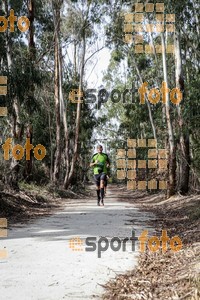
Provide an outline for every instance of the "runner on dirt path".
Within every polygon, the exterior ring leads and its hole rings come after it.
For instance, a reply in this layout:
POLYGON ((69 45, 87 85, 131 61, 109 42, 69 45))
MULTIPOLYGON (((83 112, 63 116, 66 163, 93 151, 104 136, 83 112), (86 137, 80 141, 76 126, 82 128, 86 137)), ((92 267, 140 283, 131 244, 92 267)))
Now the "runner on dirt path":
POLYGON ((100 205, 100 200, 103 206, 104 204, 104 186, 107 174, 107 169, 110 165, 110 161, 107 154, 103 153, 103 149, 102 145, 98 145, 97 148, 97 153, 95 153, 92 157, 91 164, 90 162, 90 167, 93 167, 94 177, 95 182, 96 186, 97 194, 97 205, 101 206, 100 205))

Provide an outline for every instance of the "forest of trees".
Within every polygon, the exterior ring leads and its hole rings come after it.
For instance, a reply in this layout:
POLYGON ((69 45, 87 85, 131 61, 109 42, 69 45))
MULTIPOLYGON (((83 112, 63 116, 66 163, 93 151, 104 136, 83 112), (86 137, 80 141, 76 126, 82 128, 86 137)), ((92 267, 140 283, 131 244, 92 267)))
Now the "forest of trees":
MULTIPOLYGON (((117 148, 123 148, 128 138, 156 138, 160 148, 167 148, 169 152, 168 165, 168 198, 176 193, 185 194, 189 191, 200 191, 200 140, 199 67, 199 45, 200 37, 198 0, 165 1, 165 13, 176 15, 175 33, 145 33, 144 44, 151 43, 154 50, 153 54, 134 52, 134 43, 125 43, 123 25, 125 13, 135 13, 135 3, 140 1, 106 0, 17 0, 0 0, 0 15, 8 17, 12 8, 17 17, 28 16, 30 23, 29 31, 23 33, 16 27, 14 33, 9 30, 0 33, 0 76, 8 76, 8 96, 1 96, 1 106, 8 107, 8 116, 0 118, 2 146, 8 138, 12 138, 12 146, 19 144, 23 146, 28 138, 35 148, 39 143, 46 148, 46 157, 42 160, 35 159, 33 149, 30 154, 30 160, 17 160, 10 155, 10 160, 5 160, 1 151, 0 172, 1 180, 6 188, 18 189, 21 181, 60 186, 66 189, 72 186, 85 181, 89 163, 96 140, 94 133, 99 133, 100 138, 106 138, 112 159, 113 178, 116 171, 114 162, 117 148), (144 106, 139 103, 139 93, 133 104, 131 101, 114 103, 110 100, 96 104, 87 101, 88 82, 87 65, 93 63, 93 58, 104 48, 108 48, 111 54, 109 66, 104 73, 103 82, 108 91, 115 89, 123 90, 132 88, 132 82, 137 90, 143 82, 148 82, 148 88, 160 88, 165 81, 170 89, 176 87, 181 90, 183 98, 179 105, 171 104, 168 93, 165 103, 151 104, 147 98, 144 106), (72 103, 69 99, 69 94, 72 89, 83 91, 83 103, 72 103), (166 49, 169 44, 174 44, 174 54, 167 54, 166 49), (155 44, 162 44, 163 50, 161 54, 156 53, 155 44)), ((152 14, 143 13, 146 21, 153 18, 152 14)), ((153 0, 145 2, 157 3, 153 0)))

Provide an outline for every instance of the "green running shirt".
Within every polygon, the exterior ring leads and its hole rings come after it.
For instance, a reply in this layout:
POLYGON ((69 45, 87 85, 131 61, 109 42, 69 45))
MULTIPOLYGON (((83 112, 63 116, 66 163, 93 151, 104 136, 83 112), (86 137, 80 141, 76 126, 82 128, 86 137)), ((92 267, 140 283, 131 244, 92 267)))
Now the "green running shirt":
POLYGON ((93 165, 93 169, 94 175, 99 174, 103 172, 103 173, 107 174, 108 170, 107 169, 107 163, 109 163, 109 159, 107 154, 103 153, 99 154, 101 153, 97 153, 93 155, 92 159, 92 163, 93 163, 97 160, 98 160, 98 164, 94 166, 93 165))

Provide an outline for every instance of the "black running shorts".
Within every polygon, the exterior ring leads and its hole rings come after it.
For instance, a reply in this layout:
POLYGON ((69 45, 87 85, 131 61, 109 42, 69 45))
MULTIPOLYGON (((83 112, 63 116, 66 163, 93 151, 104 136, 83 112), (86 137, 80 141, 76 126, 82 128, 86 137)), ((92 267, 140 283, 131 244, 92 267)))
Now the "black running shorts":
POLYGON ((106 174, 104 173, 99 173, 101 174, 96 174, 94 175, 94 179, 96 186, 100 187, 98 186, 100 186, 100 182, 101 180, 105 181, 106 179, 106 174))

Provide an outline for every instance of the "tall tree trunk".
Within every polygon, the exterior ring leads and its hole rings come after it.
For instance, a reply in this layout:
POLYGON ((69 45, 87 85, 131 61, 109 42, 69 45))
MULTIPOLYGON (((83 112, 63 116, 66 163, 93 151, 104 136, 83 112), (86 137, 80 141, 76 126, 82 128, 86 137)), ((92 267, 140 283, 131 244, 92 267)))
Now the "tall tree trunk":
POLYGON ((50 101, 48 96, 47 94, 46 100, 45 100, 48 113, 48 121, 49 133, 50 149, 50 167, 49 174, 51 183, 53 180, 53 169, 54 157, 53 140, 52 136, 53 136, 52 128, 53 128, 52 122, 51 111, 50 101))
MULTIPOLYGON (((76 118, 75 129, 74 146, 72 159, 69 174, 68 176, 66 172, 66 174, 64 182, 64 188, 68 188, 72 180, 75 170, 75 166, 77 161, 78 155, 78 146, 80 129, 81 111, 81 102, 78 102, 77 105, 76 118)), ((83 24, 82 37, 83 44, 82 51, 81 64, 79 84, 79 91, 82 92, 83 90, 83 80, 85 63, 86 43, 86 31, 91 1, 88 1, 87 5, 87 10, 84 25, 83 24)))
MULTIPOLYGON (((66 119, 67 113, 67 106, 64 106, 63 109, 64 114, 63 115, 63 120, 65 139, 65 162, 66 168, 65 172, 64 185, 63 183, 64 188, 67 188, 69 185, 68 181, 70 169, 70 163, 69 146, 70 146, 69 139, 69 131, 67 121, 67 117, 66 119)), ((77 80, 77 43, 75 39, 74 44, 74 68, 73 83, 76 84, 77 80)), ((64 104, 64 101, 63 103, 64 104)), ((66 104, 67 105, 67 102, 66 104)))
MULTIPOLYGON (((10 122, 11 126, 12 147, 15 144, 19 144, 22 140, 23 133, 24 127, 21 123, 20 116, 20 106, 17 97, 11 100, 13 100, 12 109, 12 122, 10 122)), ((15 160, 14 156, 13 158, 12 156, 9 170, 9 174, 6 175, 6 182, 10 187, 14 189, 19 190, 18 181, 18 176, 20 168, 20 161, 15 160)), ((8 74, 10 72, 13 64, 12 59, 11 52, 12 54, 11 47, 11 39, 9 31, 7 30, 5 34, 6 34, 6 49, 8 74)), ((4 9, 7 15, 9 15, 8 6, 8 2, 9 1, 5 0, 4 5, 4 9)))
POLYGON ((60 91, 59 84, 60 86, 59 73, 59 43, 60 21, 60 13, 61 3, 59 0, 53 3, 52 1, 54 20, 55 33, 54 36, 54 55, 55 59, 54 68, 54 98, 55 102, 56 124, 56 148, 54 166, 54 172, 53 177, 54 183, 57 183, 59 179, 60 175, 60 171, 61 151, 61 145, 60 141, 61 135, 61 126, 60 105, 60 91))
MULTIPOLYGON (((145 95, 145 100, 148 108, 149 118, 151 125, 154 139, 158 140, 157 139, 156 130, 153 118, 150 104, 148 100, 147 95, 145 95)), ((134 64, 139 78, 141 84, 143 84, 143 80, 141 74, 139 70, 136 62, 134 58, 133 60, 134 64)))
MULTIPOLYGON (((166 101, 165 105, 166 119, 168 131, 169 145, 169 178, 167 196, 169 197, 175 194, 176 190, 176 148, 174 140, 174 136, 170 112, 169 93, 166 93, 166 101)), ((166 82, 167 88, 168 86, 167 68, 166 55, 166 51, 164 33, 161 33, 162 49, 163 70, 164 76, 164 81, 166 82)))
MULTIPOLYGON (((34 32, 34 20, 35 16, 34 13, 35 5, 34 0, 29 0, 28 4, 29 18, 30 23, 29 32, 29 53, 30 65, 30 69, 32 77, 33 79, 33 73, 35 58, 35 51, 34 32)), ((26 160, 26 162, 24 172, 24 177, 27 182, 29 182, 31 178, 32 167, 33 163, 33 150, 31 150, 30 153, 30 160, 26 160)), ((26 131, 26 138, 30 138, 30 143, 32 143, 33 137, 33 127, 31 123, 31 114, 30 112, 28 116, 29 122, 26 131)), ((30 85, 28 98, 29 100, 29 104, 31 107, 31 102, 34 97, 34 85, 32 82, 30 85)))
MULTIPOLYGON (((74 145, 72 161, 71 162, 70 170, 68 178, 66 177, 65 176, 64 187, 67 188, 70 184, 74 174, 75 166, 77 160, 78 154, 78 145, 80 128, 81 110, 81 102, 77 103, 76 121, 75 132, 74 145)), ((85 56, 86 44, 85 35, 83 38, 83 46, 81 64, 80 78, 79 85, 79 91, 82 91, 83 89, 83 80, 84 70, 85 56)))
POLYGON ((74 75, 73 77, 75 84, 77 80, 77 43, 75 39, 74 44, 74 75))
MULTIPOLYGON (((180 131, 180 171, 179 190, 181 194, 185 194, 188 192, 189 188, 189 184, 190 164, 190 151, 189 134, 188 130, 185 125, 184 127, 184 122, 182 114, 182 107, 179 105, 177 105, 178 119, 178 123, 180 131)), ((179 37, 179 33, 177 32, 176 31, 175 40, 175 62, 176 68, 175 72, 176 78, 176 87, 179 88, 182 92, 183 96, 184 96, 184 80, 182 70, 182 64, 181 53, 179 37)), ((184 99, 183 97, 182 101, 183 103, 184 99)))
POLYGON ((63 79, 62 72, 62 51, 60 47, 59 65, 59 81, 60 95, 60 99, 62 115, 63 126, 64 130, 65 148, 65 166, 66 166, 64 182, 64 188, 67 181, 69 173, 69 133, 67 121, 67 113, 66 104, 65 106, 62 90, 62 77, 63 79))

